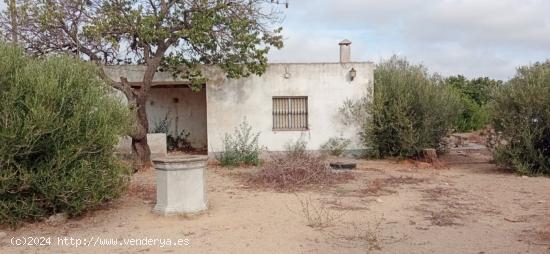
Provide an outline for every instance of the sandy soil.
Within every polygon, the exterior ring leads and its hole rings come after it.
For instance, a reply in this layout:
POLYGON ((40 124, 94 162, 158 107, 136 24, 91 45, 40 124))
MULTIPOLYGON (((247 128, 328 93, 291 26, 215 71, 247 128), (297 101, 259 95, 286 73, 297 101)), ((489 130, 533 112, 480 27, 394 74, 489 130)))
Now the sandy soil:
POLYGON ((208 212, 193 216, 160 217, 151 212, 154 202, 154 171, 135 174, 129 194, 120 200, 56 227, 41 223, 27 225, 15 231, 3 229, 6 234, 0 241, 0 253, 222 253, 550 253, 550 178, 522 177, 500 170, 488 162, 489 157, 481 154, 455 154, 444 157, 446 168, 432 169, 429 165, 385 160, 377 161, 359 161, 356 180, 346 184, 295 193, 281 193, 250 189, 241 184, 238 173, 254 169, 238 169, 231 171, 213 166, 208 169, 209 198, 210 206, 208 212), (165 238, 175 242, 182 238, 190 244, 181 246, 72 246, 60 246, 57 237, 66 237, 83 240, 118 239, 120 244, 124 239, 165 238), (10 242, 13 238, 30 237, 52 237, 51 246, 14 246, 10 242))

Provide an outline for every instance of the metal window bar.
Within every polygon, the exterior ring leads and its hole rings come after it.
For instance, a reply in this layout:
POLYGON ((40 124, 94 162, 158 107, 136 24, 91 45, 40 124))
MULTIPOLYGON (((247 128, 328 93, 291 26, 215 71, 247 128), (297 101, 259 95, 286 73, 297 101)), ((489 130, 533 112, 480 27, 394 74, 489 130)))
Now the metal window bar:
POLYGON ((308 130, 308 108, 307 97, 273 97, 273 130, 308 130))

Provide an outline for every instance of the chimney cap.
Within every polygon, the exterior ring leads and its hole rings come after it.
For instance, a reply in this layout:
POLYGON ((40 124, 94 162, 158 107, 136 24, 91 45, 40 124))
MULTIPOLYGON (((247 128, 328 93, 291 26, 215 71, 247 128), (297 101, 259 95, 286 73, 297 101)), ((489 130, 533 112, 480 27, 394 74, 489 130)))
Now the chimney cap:
POLYGON ((347 39, 345 39, 338 44, 340 45, 350 45, 352 42, 347 39))

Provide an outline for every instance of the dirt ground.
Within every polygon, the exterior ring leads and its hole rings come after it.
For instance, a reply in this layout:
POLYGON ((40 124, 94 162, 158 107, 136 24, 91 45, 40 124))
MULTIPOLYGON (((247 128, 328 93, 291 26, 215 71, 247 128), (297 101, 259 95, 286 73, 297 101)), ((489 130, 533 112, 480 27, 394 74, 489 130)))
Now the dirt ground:
POLYGON ((7 235, 0 240, 0 253, 261 253, 550 253, 550 179, 545 177, 522 177, 499 169, 489 162, 490 157, 479 153, 453 152, 442 159, 442 168, 434 169, 424 163, 398 162, 387 160, 359 161, 355 180, 346 184, 295 193, 281 193, 246 188, 239 179, 239 174, 255 169, 239 169, 229 170, 213 166, 208 168, 208 186, 209 210, 201 215, 162 217, 151 212, 154 205, 154 171, 144 172, 135 175, 128 195, 97 210, 56 227, 43 223, 26 225, 16 231, 4 230, 7 235), (116 246, 76 246, 60 245, 58 237, 63 237, 91 241, 98 239, 118 239, 116 246), (180 246, 138 245, 129 246, 124 239, 168 239, 185 243, 180 246), (51 246, 16 246, 9 242, 22 237, 51 237, 51 246))

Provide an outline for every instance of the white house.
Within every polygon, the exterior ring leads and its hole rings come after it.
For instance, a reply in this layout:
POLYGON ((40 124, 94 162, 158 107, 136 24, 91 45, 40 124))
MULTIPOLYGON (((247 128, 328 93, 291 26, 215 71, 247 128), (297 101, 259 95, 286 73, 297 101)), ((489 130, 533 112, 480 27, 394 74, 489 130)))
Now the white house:
MULTIPOLYGON (((345 40, 340 43, 340 61, 332 63, 282 63, 270 64, 263 75, 239 79, 227 79, 223 73, 209 70, 207 74, 208 81, 200 92, 193 92, 184 81, 176 80, 168 73, 157 73, 147 106, 147 111, 151 129, 166 117, 171 120, 169 131, 173 134, 185 130, 190 133, 189 140, 194 148, 201 149, 209 153, 222 151, 222 138, 245 120, 253 127, 254 131, 260 132, 259 143, 270 151, 283 151, 287 143, 295 141, 301 138, 306 141, 308 150, 317 150, 332 137, 340 137, 352 140, 348 150, 361 149, 357 130, 353 127, 344 125, 339 119, 339 109, 347 99, 359 99, 372 89, 374 64, 370 62, 350 62, 350 48, 351 42, 345 40)), ((107 68, 107 73, 114 79, 121 77, 127 77, 129 81, 138 86, 142 77, 143 66, 114 66, 107 68)))

